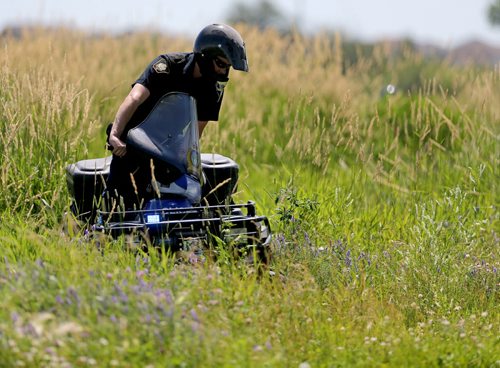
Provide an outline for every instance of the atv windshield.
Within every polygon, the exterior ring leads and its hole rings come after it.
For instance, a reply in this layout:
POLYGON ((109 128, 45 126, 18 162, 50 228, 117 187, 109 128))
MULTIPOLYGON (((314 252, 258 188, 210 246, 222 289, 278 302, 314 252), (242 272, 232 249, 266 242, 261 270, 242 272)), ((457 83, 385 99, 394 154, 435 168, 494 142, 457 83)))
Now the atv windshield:
POLYGON ((164 95, 158 102, 143 122, 128 132, 127 139, 127 144, 148 157, 158 160, 177 169, 182 174, 189 174, 199 179, 201 170, 199 146, 198 120, 196 110, 196 104, 194 98, 185 93, 175 92, 164 95))

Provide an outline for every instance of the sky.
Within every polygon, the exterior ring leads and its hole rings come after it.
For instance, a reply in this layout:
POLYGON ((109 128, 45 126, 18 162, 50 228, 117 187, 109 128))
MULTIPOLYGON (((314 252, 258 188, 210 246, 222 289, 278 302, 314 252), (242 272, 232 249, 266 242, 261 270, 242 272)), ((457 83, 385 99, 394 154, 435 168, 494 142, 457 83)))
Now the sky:
MULTIPOLYGON (((313 32, 319 30, 329 30, 340 31, 351 38, 369 42, 383 39, 405 37, 424 43, 430 43, 443 47, 453 47, 472 40, 480 40, 500 48, 500 26, 492 27, 487 21, 487 9, 492 0, 278 0, 272 1, 272 3, 285 15, 305 32, 313 32)), ((250 5, 256 4, 260 0, 60 0, 0 0, 0 30, 8 26, 30 23, 75 26, 81 29, 118 32, 136 29, 154 29, 193 37, 207 24, 225 21, 230 11, 238 2, 250 5)))

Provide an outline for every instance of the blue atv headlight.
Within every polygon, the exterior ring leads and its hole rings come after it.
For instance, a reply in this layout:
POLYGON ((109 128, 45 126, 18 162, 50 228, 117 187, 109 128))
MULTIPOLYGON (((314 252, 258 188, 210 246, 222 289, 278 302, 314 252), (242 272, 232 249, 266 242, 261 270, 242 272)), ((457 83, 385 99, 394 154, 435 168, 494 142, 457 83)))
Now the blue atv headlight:
POLYGON ((144 208, 144 221, 149 230, 155 231, 159 231, 161 229, 162 223, 169 220, 168 211, 169 209, 178 208, 182 208, 191 207, 190 202, 186 199, 154 199, 147 202, 144 208))
POLYGON ((161 221, 161 217, 160 214, 147 214, 145 219, 147 224, 156 224, 160 222, 161 221))

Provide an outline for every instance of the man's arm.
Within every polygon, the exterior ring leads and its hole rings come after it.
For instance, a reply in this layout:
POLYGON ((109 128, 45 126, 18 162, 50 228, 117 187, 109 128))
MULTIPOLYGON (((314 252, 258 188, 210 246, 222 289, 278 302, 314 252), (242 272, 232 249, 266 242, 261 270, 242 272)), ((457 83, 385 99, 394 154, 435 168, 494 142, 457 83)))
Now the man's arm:
POLYGON ((113 147, 113 154, 122 158, 126 153, 126 145, 120 138, 127 124, 138 107, 141 104, 149 97, 150 93, 146 87, 138 83, 136 83, 120 106, 118 110, 110 133, 109 140, 110 145, 113 147))
POLYGON ((208 121, 198 121, 199 137, 200 138, 201 138, 203 131, 208 123, 208 121))

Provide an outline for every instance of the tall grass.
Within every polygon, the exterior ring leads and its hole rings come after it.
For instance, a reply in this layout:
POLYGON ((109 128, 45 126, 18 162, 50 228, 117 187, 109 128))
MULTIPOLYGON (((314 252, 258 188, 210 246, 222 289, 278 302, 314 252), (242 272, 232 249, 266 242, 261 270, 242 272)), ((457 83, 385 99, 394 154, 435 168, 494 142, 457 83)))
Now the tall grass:
POLYGON ((155 34, 132 34, 120 37, 84 34, 66 29, 28 31, 20 38, 1 38, 0 69, 0 213, 0 366, 432 366, 498 366, 499 301, 499 207, 500 67, 455 66, 446 61, 428 60, 406 48, 397 56, 385 44, 350 65, 345 65, 341 38, 324 35, 309 38, 299 34, 283 35, 239 26, 249 48, 250 74, 232 72, 219 122, 209 124, 202 140, 202 149, 231 156, 240 163, 239 200, 256 199, 260 211, 270 217, 275 232, 273 264, 274 277, 267 278, 230 259, 191 265, 176 265, 168 255, 129 252, 123 240, 99 243, 63 233, 63 215, 70 201, 65 187, 64 166, 80 159, 107 155, 104 146, 104 129, 137 76, 152 58, 162 52, 190 50, 192 41, 155 34), (380 93, 388 82, 399 88, 393 96, 380 93))

